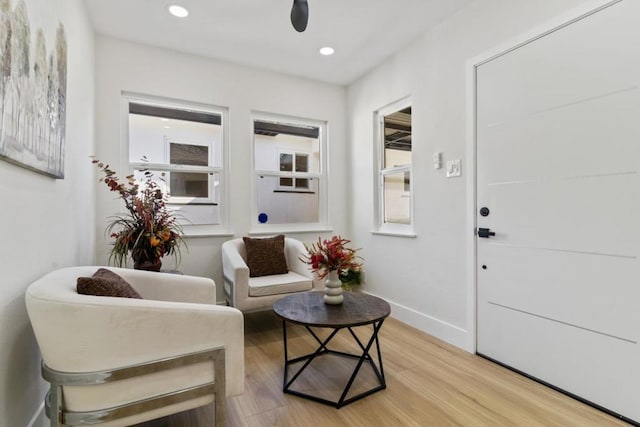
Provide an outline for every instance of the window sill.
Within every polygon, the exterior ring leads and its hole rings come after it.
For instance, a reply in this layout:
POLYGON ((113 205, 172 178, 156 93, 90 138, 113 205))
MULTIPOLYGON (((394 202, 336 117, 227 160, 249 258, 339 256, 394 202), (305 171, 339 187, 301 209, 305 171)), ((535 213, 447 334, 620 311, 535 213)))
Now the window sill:
POLYGON ((374 235, 377 235, 394 237, 413 238, 417 238, 417 234, 413 232, 387 231, 373 230, 370 232, 374 235))
POLYGON ((289 233, 289 234, 300 233, 328 233, 333 231, 333 227, 317 225, 319 226, 305 226, 297 228, 295 227, 289 227, 284 225, 280 226, 274 225, 267 228, 254 229, 250 230, 248 234, 251 236, 280 234, 284 234, 289 233))
POLYGON ((183 230, 185 237, 189 238, 194 237, 232 237, 236 234, 233 231, 226 229, 221 228, 217 225, 183 225, 183 230))
POLYGON ((218 206, 218 203, 215 202, 197 201, 184 202, 174 201, 169 200, 166 204, 171 207, 176 206, 174 207, 195 206, 218 206))
POLYGON ((207 237, 218 238, 222 238, 235 237, 235 233, 231 232, 198 232, 194 233, 185 233, 185 237, 188 239, 189 238, 200 238, 207 237))

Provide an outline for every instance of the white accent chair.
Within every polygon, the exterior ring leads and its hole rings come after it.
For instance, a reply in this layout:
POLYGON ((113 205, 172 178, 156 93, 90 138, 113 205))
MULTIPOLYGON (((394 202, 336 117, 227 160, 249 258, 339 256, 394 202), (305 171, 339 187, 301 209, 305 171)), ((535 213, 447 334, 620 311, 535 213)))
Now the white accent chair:
POLYGON ((308 265, 301 261, 299 257, 308 253, 303 243, 294 239, 285 237, 285 256, 289 270, 287 274, 279 274, 257 277, 250 277, 249 268, 246 262, 247 256, 244 242, 242 238, 233 239, 222 243, 222 254, 224 281, 224 291, 228 304, 244 312, 249 312, 270 309, 277 300, 290 293, 325 289, 322 281, 315 278, 308 265))
POLYGON ((25 297, 27 309, 43 359, 42 374, 52 384, 46 400, 51 426, 74 425, 127 426, 205 405, 215 401, 216 425, 224 425, 226 396, 240 395, 244 389, 244 329, 242 313, 234 308, 215 305, 216 284, 208 278, 107 267, 130 283, 145 299, 139 299, 83 295, 76 292, 77 277, 90 277, 100 267, 86 266, 61 269, 48 274, 28 287, 25 297))

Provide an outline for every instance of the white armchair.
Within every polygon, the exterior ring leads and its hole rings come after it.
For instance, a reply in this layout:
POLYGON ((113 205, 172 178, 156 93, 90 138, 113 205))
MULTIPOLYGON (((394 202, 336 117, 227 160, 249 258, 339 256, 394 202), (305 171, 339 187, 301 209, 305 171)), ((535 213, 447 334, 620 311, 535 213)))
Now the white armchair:
POLYGON ((103 426, 127 426, 216 402, 216 425, 224 423, 225 397, 242 394, 244 385, 244 330, 242 313, 236 309, 215 305, 215 284, 212 279, 107 267, 132 285, 144 299, 137 299, 81 295, 76 292, 77 277, 90 277, 99 267, 69 267, 55 271, 35 282, 28 288, 25 298, 28 312, 43 359, 43 375, 52 385, 47 397, 48 413, 52 426, 88 423, 103 426))
POLYGON ((287 294, 295 292, 304 292, 314 290, 321 290, 325 287, 320 280, 314 280, 314 276, 307 265, 298 258, 307 252, 302 242, 291 238, 284 238, 284 244, 285 256, 288 268, 288 273, 256 277, 250 277, 245 246, 242 237, 224 242, 222 246, 222 254, 225 296, 228 304, 244 312, 257 311, 272 308, 274 302, 287 294))

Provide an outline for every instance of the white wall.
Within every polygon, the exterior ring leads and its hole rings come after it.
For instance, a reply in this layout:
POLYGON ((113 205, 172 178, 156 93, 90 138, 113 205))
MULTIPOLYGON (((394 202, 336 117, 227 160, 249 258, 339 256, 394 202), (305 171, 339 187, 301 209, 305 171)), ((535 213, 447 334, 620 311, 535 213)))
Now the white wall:
MULTIPOLYGON (((0 267, 2 274, 0 295, 0 427, 27 426, 41 404, 46 390, 45 383, 40 378, 40 356, 27 315, 24 300, 25 289, 31 282, 56 268, 93 263, 95 242, 94 177, 88 157, 93 152, 94 90, 94 37, 81 0, 26 1, 30 18, 55 11, 65 28, 68 47, 68 69, 65 180, 57 180, 38 174, 0 160, 0 233, 4 242, 0 247, 0 267)), ((40 426, 44 418, 41 414, 38 420, 40 426)), ((54 44, 48 39, 48 49, 54 44)))
POLYGON ((393 302, 392 315, 456 345, 472 350, 468 319, 473 299, 469 294, 467 283, 466 233, 472 232, 466 225, 467 204, 466 172, 469 159, 465 159, 466 141, 466 73, 469 60, 514 38, 585 2, 580 0, 533 1, 528 0, 482 0, 473 3, 348 87, 348 113, 350 129, 351 227, 351 235, 357 247, 361 247, 366 269, 366 289, 393 302), (409 95, 413 98, 412 139, 415 238, 407 238, 373 235, 373 167, 373 111, 409 95), (463 159, 462 178, 445 178, 445 169, 433 170, 432 155, 439 150, 443 153, 443 160, 463 159))
MULTIPOLYGON (((125 175, 127 152, 122 152, 120 122, 121 92, 129 92, 229 108, 230 134, 230 220, 232 232, 238 236, 246 235, 251 230, 251 186, 253 177, 251 119, 251 111, 271 113, 328 122, 330 218, 330 222, 336 233, 345 233, 347 221, 346 159, 347 155, 346 126, 346 91, 344 87, 326 84, 176 52, 121 41, 106 37, 97 37, 96 129, 97 133, 97 156, 108 163, 121 175, 125 175)), ((220 245, 231 236, 188 238, 189 251, 184 253, 180 269, 187 274, 212 277, 218 285, 218 300, 223 302, 222 275, 220 245)), ((106 217, 121 210, 121 202, 103 186, 97 189, 97 228, 98 238, 97 249, 99 262, 107 263, 110 239, 102 239, 106 217)), ((317 239, 318 233, 291 234, 302 241, 312 242, 317 239)), ((172 269, 172 258, 165 258, 162 264, 172 269)))

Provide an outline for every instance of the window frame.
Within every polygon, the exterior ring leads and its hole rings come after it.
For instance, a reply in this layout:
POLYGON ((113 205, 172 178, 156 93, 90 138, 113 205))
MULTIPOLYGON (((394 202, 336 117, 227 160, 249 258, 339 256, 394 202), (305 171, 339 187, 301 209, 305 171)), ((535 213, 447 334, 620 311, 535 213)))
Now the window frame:
POLYGON ((195 173, 206 173, 208 176, 208 197, 192 197, 174 196, 170 193, 168 201, 169 205, 185 205, 212 204, 219 205, 215 200, 215 174, 221 174, 223 167, 210 166, 213 160, 213 148, 212 144, 205 145, 197 143, 198 141, 188 140, 184 138, 179 139, 172 139, 164 136, 164 157, 166 161, 162 163, 134 162, 129 163, 134 170, 145 169, 157 170, 168 174, 169 189, 171 186, 170 181, 172 172, 195 173), (208 155, 207 162, 209 166, 204 166, 184 165, 171 163, 170 154, 170 144, 193 145, 206 146, 208 149, 208 155))
POLYGON ((135 170, 145 169, 167 173, 169 181, 171 172, 184 172, 207 173, 209 185, 209 196, 205 198, 170 196, 168 202, 168 206, 209 205, 218 205, 218 224, 184 224, 183 229, 186 236, 225 236, 232 235, 229 229, 229 117, 228 108, 195 102, 185 101, 134 93, 123 92, 121 98, 121 163, 126 166, 129 173, 133 174, 135 170), (214 154, 214 144, 208 144, 208 157, 209 166, 179 165, 170 163, 170 143, 177 143, 195 145, 204 145, 199 141, 191 140, 187 138, 169 138, 165 136, 163 143, 164 158, 167 163, 137 162, 130 162, 129 115, 129 107, 131 103, 154 106, 171 109, 219 115, 221 121, 220 125, 222 130, 221 147, 222 156, 218 165, 211 165, 214 154), (215 179, 217 175, 219 196, 215 201, 215 179))
POLYGON ((413 165, 414 159, 412 146, 411 163, 385 167, 385 117, 391 114, 412 106, 412 98, 408 95, 373 112, 374 134, 374 149, 376 154, 374 158, 374 227, 371 233, 407 237, 416 237, 414 230, 414 182, 413 165), (409 191, 403 191, 402 197, 409 197, 409 210, 410 220, 407 224, 385 222, 385 177, 401 173, 406 183, 407 173, 409 178, 409 191))
MULTIPOLYGON (((215 173, 219 174, 222 168, 211 166, 213 162, 213 148, 212 144, 205 145, 208 149, 208 153, 207 160, 208 166, 204 166, 184 165, 171 162, 171 144, 190 145, 200 145, 184 139, 174 140, 165 137, 165 156, 166 162, 169 166, 169 182, 171 182, 171 172, 194 173, 207 173, 208 183, 208 193, 207 197, 183 197, 170 195, 169 199, 169 203, 174 204, 215 204, 219 205, 215 200, 215 173)), ((171 184, 168 185, 171 189, 171 184)))
MULTIPOLYGON (((251 153, 251 165, 253 172, 251 187, 251 229, 249 233, 257 235, 264 234, 292 232, 324 232, 331 231, 328 221, 328 187, 327 164, 327 136, 328 122, 321 120, 304 118, 259 111, 252 111, 250 115, 251 153), (295 150, 284 150, 278 149, 278 157, 281 153, 293 154, 292 172, 286 172, 263 170, 256 169, 256 160, 255 155, 256 149, 255 121, 280 123, 295 126, 319 128, 318 139, 319 159, 318 172, 295 172, 295 154, 302 154, 307 156, 307 163, 311 158, 311 153, 295 150), (318 193, 318 222, 273 224, 267 223, 263 224, 258 221, 258 179, 263 176, 270 177, 300 178, 308 180, 308 189, 296 189, 292 187, 284 187, 280 190, 279 179, 277 186, 279 190, 293 193, 318 193), (313 183, 317 180, 317 186, 313 183)), ((309 162, 306 167, 309 169, 309 162)))
POLYGON ((297 192, 308 192, 313 191, 310 185, 310 180, 300 175, 308 172, 309 166, 309 159, 310 153, 300 152, 302 151, 284 150, 277 150, 280 162, 283 154, 292 156, 292 171, 280 171, 283 173, 289 173, 292 175, 282 176, 280 177, 278 183, 278 191, 297 192), (296 166, 298 162, 298 156, 304 156, 306 160, 306 172, 300 172, 296 171, 296 166), (298 187, 296 184, 298 179, 306 179, 308 184, 304 187, 298 187), (292 186, 282 185, 282 179, 284 178, 291 178, 292 182, 292 186))

